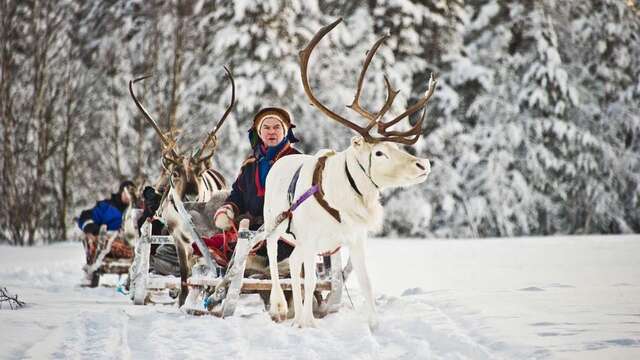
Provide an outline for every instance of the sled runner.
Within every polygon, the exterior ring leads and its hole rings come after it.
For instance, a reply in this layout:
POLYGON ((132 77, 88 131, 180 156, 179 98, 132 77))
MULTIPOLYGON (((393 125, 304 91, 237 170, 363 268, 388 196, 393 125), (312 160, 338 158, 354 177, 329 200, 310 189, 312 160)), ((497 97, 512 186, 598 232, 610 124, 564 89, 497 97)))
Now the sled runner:
POLYGON ((112 249, 114 242, 117 238, 122 238, 121 231, 107 231, 106 225, 102 225, 95 244, 90 244, 86 238, 82 240, 87 264, 82 267, 85 274, 85 280, 81 285, 85 287, 98 287, 101 275, 106 274, 115 274, 119 276, 127 274, 132 262, 130 258, 114 258, 108 256, 112 249))
MULTIPOLYGON (((239 298, 241 294, 259 294, 267 308, 271 285, 271 281, 268 276, 268 268, 265 261, 262 271, 247 270, 247 262, 254 260, 257 256, 250 251, 262 240, 260 230, 256 231, 248 230, 248 221, 240 223, 237 242, 231 259, 226 268, 218 268, 217 275, 212 276, 206 265, 201 263, 194 266, 191 277, 187 281, 189 288, 189 295, 183 309, 187 313, 195 315, 203 315, 208 314, 224 318, 234 314, 239 298)), ((341 253, 337 251, 329 256, 318 256, 315 270, 319 279, 314 294, 316 303, 314 309, 318 317, 322 317, 329 313, 338 311, 340 306, 343 286, 351 271, 350 261, 344 269, 342 265, 341 253)), ((290 278, 286 278, 282 281, 284 290, 290 292, 291 288, 290 278)), ((279 268, 283 264, 286 260, 279 264, 279 268)))

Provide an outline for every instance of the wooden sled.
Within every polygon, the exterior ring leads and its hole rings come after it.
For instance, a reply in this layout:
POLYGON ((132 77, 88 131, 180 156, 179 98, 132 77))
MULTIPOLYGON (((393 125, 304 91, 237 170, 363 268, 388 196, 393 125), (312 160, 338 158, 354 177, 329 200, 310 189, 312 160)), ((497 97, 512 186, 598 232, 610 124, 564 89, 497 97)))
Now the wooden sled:
POLYGON ((85 275, 85 282, 80 285, 84 287, 96 287, 100 285, 100 277, 105 274, 114 274, 120 277, 125 274, 128 274, 133 259, 121 258, 111 258, 107 256, 111 250, 111 247, 116 238, 122 237, 120 231, 107 231, 106 225, 102 225, 100 229, 96 246, 95 256, 92 257, 89 253, 89 245, 84 237, 83 244, 85 251, 87 263, 83 268, 85 275))
MULTIPOLYGON (((211 229, 211 224, 203 226, 203 219, 213 219, 212 214, 202 214, 205 204, 174 201, 182 222, 199 246, 204 255, 192 269, 192 276, 188 278, 189 295, 181 309, 189 314, 200 315, 208 314, 221 317, 233 316, 241 294, 259 294, 267 306, 272 283, 268 276, 268 267, 264 267, 262 274, 253 273, 251 277, 245 277, 247 260, 255 256, 249 252, 259 240, 256 236, 259 232, 247 230, 248 224, 239 230, 237 243, 232 257, 228 265, 224 267, 213 261, 199 234, 210 234, 217 229, 211 229)), ((155 303, 154 297, 162 298, 162 303, 168 302, 166 292, 176 294, 180 289, 180 279, 176 277, 149 274, 150 249, 152 244, 175 244, 171 235, 152 235, 150 223, 146 222, 141 229, 142 236, 137 240, 133 264, 130 269, 130 295, 135 305, 155 303)), ((319 256, 316 266, 318 280, 315 291, 316 305, 314 309, 318 318, 338 310, 342 300, 342 290, 345 282, 351 272, 351 262, 343 267, 341 253, 337 252, 331 256, 323 257, 319 256)), ((281 281, 284 292, 291 291, 290 278, 283 278, 281 281)))
MULTIPOLYGON (((259 294, 267 309, 271 288, 271 281, 268 277, 268 268, 265 267, 263 276, 257 276, 245 277, 247 260, 254 256, 249 252, 257 242, 261 240, 257 236, 260 232, 247 230, 248 224, 241 223, 235 250, 227 268, 218 276, 211 276, 205 265, 197 264, 188 280, 189 295, 182 310, 193 315, 212 315, 224 318, 234 314, 241 294, 259 294)), ((341 304, 343 286, 351 271, 350 261, 343 269, 340 251, 326 257, 318 256, 316 266, 318 281, 314 290, 314 312, 317 317, 323 317, 329 313, 338 311, 341 304)), ((285 293, 291 292, 291 278, 282 278, 281 283, 285 293)))

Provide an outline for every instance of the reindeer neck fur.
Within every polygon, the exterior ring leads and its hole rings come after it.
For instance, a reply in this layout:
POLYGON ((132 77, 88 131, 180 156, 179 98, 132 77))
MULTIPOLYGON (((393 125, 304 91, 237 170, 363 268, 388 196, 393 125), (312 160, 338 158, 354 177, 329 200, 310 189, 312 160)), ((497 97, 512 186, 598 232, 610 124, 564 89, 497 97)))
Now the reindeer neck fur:
MULTIPOLYGON (((383 208, 380 202, 380 191, 358 164, 356 151, 352 146, 328 158, 325 167, 323 177, 325 198, 331 206, 340 211, 342 217, 347 217, 350 222, 360 225, 371 231, 377 231, 382 227, 383 213, 383 208), (358 189, 362 195, 358 194, 352 187, 345 171, 345 163, 358 189)), ((367 169, 368 164, 361 164, 367 169)))

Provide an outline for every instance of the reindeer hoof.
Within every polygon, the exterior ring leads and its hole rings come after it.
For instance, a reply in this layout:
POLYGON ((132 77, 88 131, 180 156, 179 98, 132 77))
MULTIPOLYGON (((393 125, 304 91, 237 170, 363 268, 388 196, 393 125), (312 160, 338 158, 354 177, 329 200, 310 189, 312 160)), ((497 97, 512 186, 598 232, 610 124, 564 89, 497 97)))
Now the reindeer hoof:
POLYGON ((375 332, 379 327, 379 323, 376 317, 369 319, 369 328, 371 332, 375 332))
POLYGON ((299 328, 307 328, 312 327, 310 328, 315 328, 317 327, 317 323, 314 317, 302 316, 301 317, 297 318, 299 317, 294 318, 292 325, 293 326, 299 328))
POLYGON ((273 321, 278 322, 282 322, 286 320, 288 311, 286 302, 280 302, 282 303, 275 302, 271 302, 270 309, 269 313, 273 321))
POLYGON ((270 296, 270 308, 269 312, 273 320, 277 322, 281 322, 287 319, 288 307, 283 291, 280 288, 280 291, 276 291, 272 290, 270 296))
POLYGON ((273 322, 279 323, 284 322, 286 320, 286 316, 284 316, 280 314, 271 314, 271 318, 273 322))

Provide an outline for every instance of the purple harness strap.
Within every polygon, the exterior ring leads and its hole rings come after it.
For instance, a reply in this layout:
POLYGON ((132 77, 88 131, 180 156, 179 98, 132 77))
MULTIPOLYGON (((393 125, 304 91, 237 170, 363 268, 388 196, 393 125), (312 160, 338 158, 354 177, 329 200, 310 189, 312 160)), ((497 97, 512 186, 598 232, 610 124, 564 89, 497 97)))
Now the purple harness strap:
POLYGON ((292 212, 300 205, 306 200, 318 191, 318 186, 314 185, 304 193, 293 203, 289 209, 290 212, 292 212))
MULTIPOLYGON (((322 188, 322 172, 328 156, 326 155, 319 158, 313 173, 312 186, 306 191, 293 203, 293 199, 297 182, 302 166, 301 164, 294 174, 288 189, 288 198, 290 206, 287 210, 282 212, 276 219, 276 227, 285 220, 291 220, 294 210, 310 197, 314 196, 319 204, 323 208, 339 223, 341 222, 340 214, 339 211, 329 205, 324 198, 324 194, 322 188)), ((290 230, 291 222, 289 222, 289 226, 287 232, 290 230)))
MULTIPOLYGON (((318 162, 319 164, 314 172, 314 180, 315 184, 313 185, 299 197, 293 204, 292 201, 294 195, 297 182, 302 166, 302 164, 294 174, 288 189, 288 197, 290 205, 289 209, 280 213, 276 219, 276 227, 286 220, 290 220, 286 231, 294 236, 296 235, 290 232, 291 220, 294 211, 305 201, 312 196, 317 196, 317 193, 320 193, 319 203, 322 199, 321 180, 317 181, 316 180, 317 175, 320 174, 324 166, 325 157, 321 157, 318 162)), ((326 202, 324 206, 321 202, 320 205, 326 210, 340 223, 340 216, 338 211, 330 207, 326 202)), ((339 245, 335 250, 320 254, 320 256, 331 256, 341 249, 339 245)))
POLYGON ((287 219, 291 219, 293 212, 298 207, 305 201, 319 191, 319 185, 314 185, 305 192, 294 202, 292 202, 297 182, 302 166, 302 164, 294 174, 288 189, 288 195, 290 206, 287 210, 282 212, 276 219, 276 226, 283 222, 283 221, 287 219))

